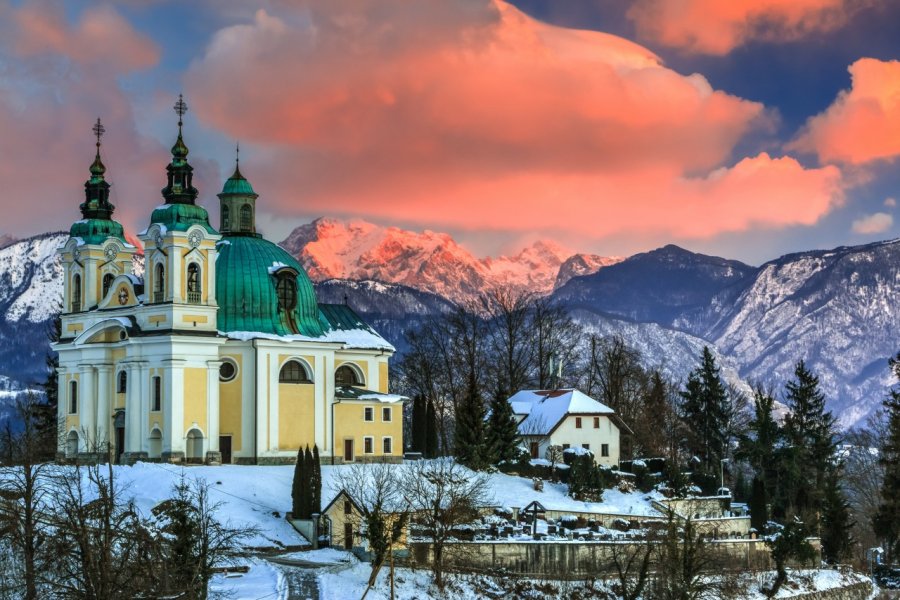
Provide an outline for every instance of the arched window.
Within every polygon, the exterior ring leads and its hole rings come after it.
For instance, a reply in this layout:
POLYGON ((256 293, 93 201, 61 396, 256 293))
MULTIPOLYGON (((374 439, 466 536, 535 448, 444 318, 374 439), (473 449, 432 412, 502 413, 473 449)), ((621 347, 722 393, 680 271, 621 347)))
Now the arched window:
POLYGON ((74 381, 70 381, 69 388, 69 414, 77 414, 78 410, 78 385, 77 381, 72 380, 74 381))
POLYGON ((162 263, 158 263, 155 268, 154 285, 154 302, 159 303, 164 302, 165 292, 165 268, 162 263))
POLYGON ((222 205, 221 210, 221 229, 224 231, 230 231, 230 211, 228 205, 222 205))
POLYGON ((188 265, 187 272, 187 302, 193 304, 199 304, 201 300, 200 266, 193 262, 188 265))
POLYGON ((158 428, 154 428, 151 432, 149 438, 149 458, 161 458, 162 440, 161 432, 158 428))
POLYGON ((352 367, 348 365, 342 365, 335 371, 335 386, 362 386, 364 384, 358 372, 352 367))
POLYGON ((296 360, 290 360, 282 366, 279 376, 279 383, 312 383, 311 378, 304 365, 296 360))
POLYGON ((125 370, 123 370, 118 373, 117 382, 117 393, 126 393, 127 389, 127 374, 125 370))
POLYGON ((77 455, 79 447, 79 437, 77 431, 70 431, 67 437, 67 442, 66 453, 68 457, 73 457, 77 455))
POLYGON ((73 275, 72 282, 72 292, 71 296, 72 306, 72 312, 81 312, 82 285, 81 287, 81 275, 77 273, 73 275))
POLYGON ((102 284, 102 293, 101 298, 105 298, 107 295, 115 277, 112 273, 107 273, 103 275, 102 284))
POLYGON ((202 433, 195 428, 189 431, 186 437, 186 458, 188 463, 203 463, 203 445, 204 439, 202 433))
POLYGON ((293 273, 289 272, 279 273, 277 278, 276 287, 279 310, 288 311, 292 311, 296 308, 297 302, 297 286, 296 279, 293 273))
POLYGON ((240 227, 242 232, 252 232, 252 210, 249 204, 244 204, 240 209, 240 227))

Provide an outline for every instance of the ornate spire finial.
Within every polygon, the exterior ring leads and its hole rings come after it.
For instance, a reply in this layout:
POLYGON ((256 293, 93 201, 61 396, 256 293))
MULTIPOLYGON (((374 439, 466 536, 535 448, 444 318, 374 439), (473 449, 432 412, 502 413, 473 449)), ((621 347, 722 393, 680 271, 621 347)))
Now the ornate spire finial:
POLYGON ((179 131, 179 135, 183 124, 182 116, 188 111, 188 106, 183 100, 183 95, 179 94, 178 100, 173 107, 179 118, 178 123, 179 131))
POLYGON ((102 124, 101 119, 98 117, 96 122, 92 129, 93 132, 97 139, 96 144, 98 155, 101 144, 101 139, 104 134, 106 130, 102 124))
POLYGON ((236 142, 236 168, 239 168, 239 153, 240 151, 239 146, 239 142, 236 142))

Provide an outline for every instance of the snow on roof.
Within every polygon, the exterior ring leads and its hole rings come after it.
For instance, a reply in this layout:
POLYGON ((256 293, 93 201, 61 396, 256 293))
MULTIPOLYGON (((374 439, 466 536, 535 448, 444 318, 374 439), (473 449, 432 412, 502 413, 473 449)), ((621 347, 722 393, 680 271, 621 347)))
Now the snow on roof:
POLYGON ((567 414, 614 414, 613 410, 607 406, 574 389, 561 389, 559 390, 522 390, 508 399, 516 415, 527 415, 519 424, 519 433, 525 435, 548 435, 567 414))
POLYGON ((239 331, 227 332, 219 331, 219 335, 230 339, 246 341, 254 339, 262 339, 286 342, 305 341, 316 342, 340 343, 351 348, 385 350, 393 351, 396 349, 391 344, 375 333, 360 329, 355 330, 331 330, 318 337, 313 337, 301 335, 293 335, 281 336, 259 332, 239 331))

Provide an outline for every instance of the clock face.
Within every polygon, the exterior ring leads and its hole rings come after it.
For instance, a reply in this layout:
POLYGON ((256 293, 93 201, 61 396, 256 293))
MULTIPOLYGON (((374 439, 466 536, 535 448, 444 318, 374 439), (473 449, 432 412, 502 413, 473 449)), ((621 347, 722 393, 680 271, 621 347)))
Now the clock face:
POLYGON ((124 288, 122 288, 119 293, 118 297, 119 305, 123 305, 127 304, 129 297, 128 291, 124 288))
POLYGON ((161 247, 163 243, 163 238, 162 236, 158 231, 154 239, 155 242, 157 247, 161 247))
POLYGON ((189 235, 188 240, 191 247, 195 247, 199 246, 202 240, 202 235, 198 231, 194 231, 189 235))
POLYGON ((106 258, 110 261, 112 261, 117 257, 118 253, 118 248, 114 245, 113 245, 106 248, 105 253, 106 258))

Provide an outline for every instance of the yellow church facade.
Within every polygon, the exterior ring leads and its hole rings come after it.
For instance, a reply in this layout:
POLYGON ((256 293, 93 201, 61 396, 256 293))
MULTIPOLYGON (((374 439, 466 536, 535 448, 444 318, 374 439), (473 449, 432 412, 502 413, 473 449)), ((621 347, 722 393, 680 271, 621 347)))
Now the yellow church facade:
POLYGON ((220 194, 220 226, 214 230, 205 209, 198 205, 180 119, 179 131, 163 192, 165 203, 153 209, 147 228, 138 235, 144 248, 143 274, 132 272, 136 248, 127 242, 121 225, 114 221, 100 151, 100 121, 96 155, 81 207, 82 219, 73 224, 68 241, 60 248, 65 280, 61 337, 54 347, 59 354, 59 456, 70 459, 228 463, 277 463, 293 461, 299 448, 317 446, 324 462, 400 460, 403 450, 403 397, 388 393, 389 361, 395 349, 345 304, 318 304, 313 286, 296 258, 255 232, 256 193, 237 167, 220 194))

